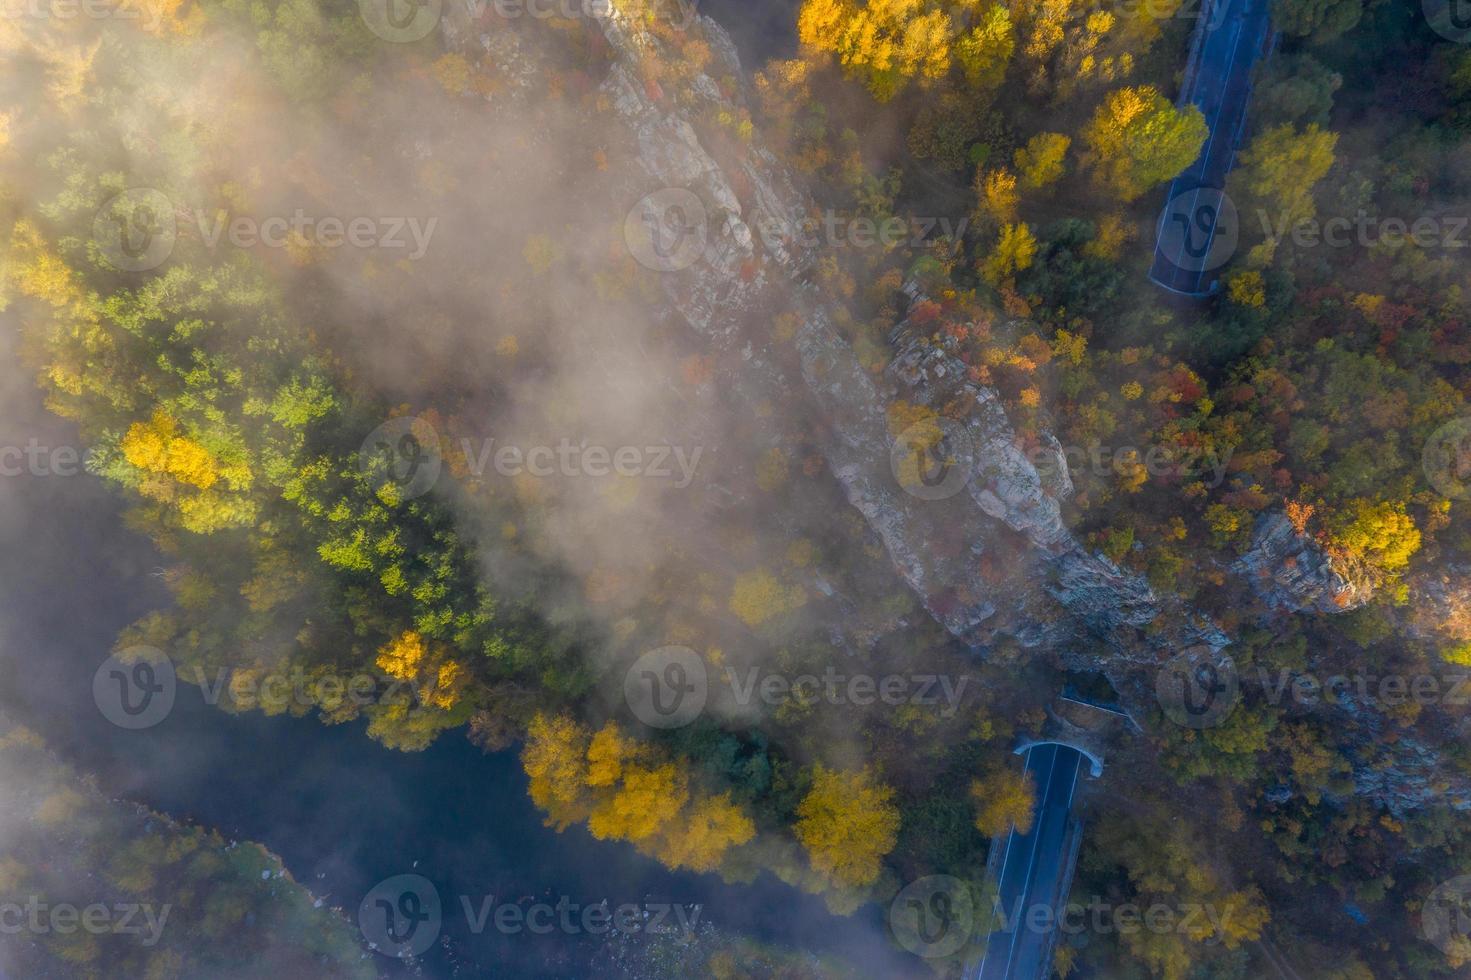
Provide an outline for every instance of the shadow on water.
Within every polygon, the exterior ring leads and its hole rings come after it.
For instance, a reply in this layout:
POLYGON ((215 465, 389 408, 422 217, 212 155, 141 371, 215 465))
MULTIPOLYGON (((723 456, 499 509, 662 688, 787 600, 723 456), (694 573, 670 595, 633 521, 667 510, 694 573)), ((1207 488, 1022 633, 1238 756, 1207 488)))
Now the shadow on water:
POLYGON ((798 52, 796 25, 801 0, 691 0, 700 12, 713 18, 730 34, 740 54, 743 68, 749 73, 762 68, 767 60, 793 58, 798 52))
MULTIPOLYGON (((365 736, 359 723, 328 728, 311 718, 230 716, 207 704, 199 688, 181 683, 175 708, 161 724, 140 733, 120 730, 103 719, 92 700, 91 680, 122 627, 168 601, 151 547, 122 526, 119 500, 91 476, 0 478, 0 706, 37 731, 68 761, 97 775, 105 792, 217 828, 228 837, 257 840, 281 856, 293 876, 351 916, 370 887, 388 876, 417 872, 435 883, 446 911, 441 943, 424 958, 429 976, 586 977, 588 957, 602 939, 555 930, 551 935, 504 934, 492 922, 477 936, 469 928, 459 895, 477 912, 488 895, 492 904, 566 901, 579 906, 650 902, 701 905, 701 921, 812 951, 840 951, 867 976, 917 975, 916 961, 892 950, 884 940, 881 911, 871 907, 850 918, 833 917, 817 900, 764 875, 750 886, 728 886, 712 875, 673 874, 626 845, 600 842, 576 828, 559 835, 541 824, 514 752, 485 755, 456 733, 448 733, 425 753, 388 752, 365 736)), ((0 446, 75 446, 75 433, 41 409, 33 392, 0 398, 0 446)))

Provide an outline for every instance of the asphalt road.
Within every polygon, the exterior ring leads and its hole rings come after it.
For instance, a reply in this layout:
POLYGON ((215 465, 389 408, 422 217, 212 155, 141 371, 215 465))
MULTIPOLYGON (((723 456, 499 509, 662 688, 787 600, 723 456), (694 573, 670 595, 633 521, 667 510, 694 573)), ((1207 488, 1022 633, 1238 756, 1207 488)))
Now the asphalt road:
POLYGON ((1228 226, 1240 219, 1232 213, 1220 214, 1220 194, 1241 143, 1251 97, 1253 68, 1269 50, 1272 36, 1269 0, 1217 0, 1201 4, 1201 15, 1208 18, 1191 76, 1186 80, 1181 102, 1199 107, 1210 129, 1199 158, 1171 183, 1159 226, 1150 278, 1163 287, 1184 295, 1203 296, 1215 290, 1217 271, 1232 251, 1240 228, 1228 226))
POLYGON ((1066 897, 1063 892, 1071 878, 1072 840, 1081 829, 1072 808, 1080 774, 1088 761, 1074 748, 1050 743, 1036 746, 1028 752, 1026 768, 1033 776, 1039 793, 1036 814, 1030 834, 1018 834, 1015 829, 1008 835, 998 877, 998 902, 1004 918, 989 938, 987 949, 970 980, 1046 980, 1051 974, 1051 953, 1057 930, 1057 916, 1066 897))

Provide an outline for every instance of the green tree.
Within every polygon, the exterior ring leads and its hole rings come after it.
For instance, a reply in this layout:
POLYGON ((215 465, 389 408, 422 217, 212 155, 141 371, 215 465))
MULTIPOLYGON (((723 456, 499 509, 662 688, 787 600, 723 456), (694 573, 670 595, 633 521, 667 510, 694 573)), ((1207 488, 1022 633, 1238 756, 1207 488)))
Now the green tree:
POLYGON ((985 91, 997 88, 1004 78, 1016 45, 1015 32, 1009 8, 994 2, 978 15, 976 25, 960 37, 955 46, 955 55, 963 69, 967 80, 972 87, 985 91))
POLYGON ((797 809, 796 836, 806 849, 814 870, 841 887, 855 887, 870 884, 878 877, 882 858, 895 847, 900 821, 899 811, 893 803, 894 790, 878 782, 868 769, 847 772, 830 770, 819 763, 814 769, 811 788, 797 809))
POLYGON ((1014 827, 1021 834, 1029 833, 1033 823, 1036 791, 1035 781, 1029 772, 1003 766, 987 777, 973 781, 970 786, 969 794, 976 808, 975 826, 983 834, 992 838, 1002 837, 1014 827))
POLYGON ((1301 37, 1307 37, 1316 42, 1328 41, 1338 37, 1356 26, 1363 15, 1363 0, 1273 0, 1272 13, 1274 22, 1283 32, 1301 37))
POLYGON ((1298 223, 1312 218, 1316 212, 1312 194, 1313 188, 1328 172, 1333 164, 1338 135, 1311 123, 1300 132, 1292 124, 1281 124, 1259 134, 1240 155, 1238 166, 1231 179, 1232 187, 1237 189, 1243 204, 1266 211, 1274 229, 1289 230, 1298 223))
POLYGON ((1266 65, 1267 76, 1253 97, 1252 110, 1255 117, 1270 126, 1286 123, 1326 125, 1335 94, 1343 83, 1342 77, 1308 53, 1280 55, 1266 65))

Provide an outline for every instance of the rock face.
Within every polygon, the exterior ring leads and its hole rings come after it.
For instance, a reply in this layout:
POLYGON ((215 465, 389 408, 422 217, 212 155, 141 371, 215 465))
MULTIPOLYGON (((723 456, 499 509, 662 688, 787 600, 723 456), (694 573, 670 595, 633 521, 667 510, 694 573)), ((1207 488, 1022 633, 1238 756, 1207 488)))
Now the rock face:
POLYGON ((1432 569, 1412 578, 1409 584, 1412 600, 1407 607, 1406 626, 1409 633, 1417 638, 1448 646, 1471 641, 1471 568, 1457 564, 1432 569))
POLYGON ((1369 764, 1354 767, 1355 792, 1378 802, 1398 816, 1424 806, 1447 806, 1460 811, 1471 810, 1471 787, 1463 776, 1447 776, 1447 761, 1442 751, 1416 738, 1401 738, 1369 764))
MULTIPOLYGON (((1084 549, 1061 521, 1059 504, 1072 490, 1061 448, 1050 435, 1030 452, 1024 451, 995 391, 971 381, 956 353, 906 319, 892 331, 894 358, 881 378, 868 373, 815 291, 801 282, 813 258, 796 246, 803 217, 815 209, 778 160, 763 148, 750 149, 736 165, 745 194, 737 194, 728 171, 703 144, 694 124, 699 108, 730 108, 710 76, 742 74, 734 46, 718 24, 699 18, 714 61, 681 96, 687 108, 650 94, 636 67, 656 42, 643 27, 615 10, 602 26, 617 59, 603 88, 637 139, 639 162, 657 188, 693 190, 709 215, 705 253, 692 267, 664 276, 672 308, 718 352, 738 355, 723 381, 755 403, 764 394, 797 382, 805 385, 827 423, 826 458, 849 500, 879 535, 896 567, 939 622, 965 642, 980 646, 1006 634, 1028 645, 1078 649, 1072 660, 1093 670, 1154 663, 1174 649, 1203 644, 1219 650, 1229 640, 1211 625, 1196 623, 1156 596, 1141 578, 1084 549), (924 406, 952 405, 959 398, 970 408, 955 438, 969 448, 957 458, 956 490, 943 496, 903 486, 897 475, 886 409, 897 399, 924 406), (752 314, 765 310, 797 311, 801 320, 795 338, 802 376, 794 380, 765 342, 750 335, 752 314), (1150 642, 1139 643, 1138 630, 1150 625, 1150 642)), ((912 284, 906 290, 914 303, 923 299, 912 284)))
MULTIPOLYGON (((1425 719, 1413 729, 1403 729, 1389 714, 1395 703, 1402 705, 1405 700, 1370 683, 1365 690, 1343 689, 1336 695, 1333 710, 1339 731, 1348 735, 1354 749, 1352 776, 1356 794, 1376 801, 1398 817, 1424 806, 1444 806, 1459 810, 1471 810, 1471 781, 1439 746, 1461 743, 1471 734, 1471 719, 1456 717, 1428 708, 1425 719)), ((1471 695, 1471 679, 1462 685, 1452 678, 1465 672, 1449 672, 1442 678, 1441 692, 1449 702, 1471 695)))
POLYGON ((1372 597, 1369 590, 1356 587, 1335 568, 1333 560, 1312 538, 1298 533, 1283 512, 1261 514, 1254 527, 1251 547, 1230 569, 1246 580, 1257 597, 1268 607, 1292 612, 1313 611, 1328 614, 1340 613, 1360 607, 1372 597))
MULTIPOLYGON (((1172 597, 1160 597, 1141 577, 1082 547, 1062 520, 1059 504, 1073 489, 1058 441, 1045 434, 1030 447, 1022 443, 995 391, 973 381, 950 342, 906 318, 890 332, 893 360, 878 377, 866 369, 835 323, 826 299, 804 281, 816 255, 802 246, 801 221, 816 209, 779 160, 757 142, 730 153, 701 135, 701 120, 737 114, 739 96, 726 93, 713 79, 743 77, 734 46, 721 28, 703 15, 693 25, 713 53, 708 68, 685 79, 676 98, 645 82, 645 64, 669 55, 647 23, 615 6, 599 21, 613 61, 600 89, 633 140, 644 177, 622 207, 653 191, 692 191, 705 208, 704 249, 693 261, 661 276, 669 308, 709 345, 719 386, 746 407, 777 404, 799 390, 823 417, 822 452, 848 500, 882 541, 893 564, 938 622, 963 641, 980 649, 1002 637, 1056 653, 1067 666, 1109 675, 1131 715, 1143 721, 1152 714, 1154 668, 1175 653, 1200 646, 1218 653, 1231 643, 1215 624, 1172 597), (897 401, 946 411, 943 416, 963 419, 946 432, 933 482, 901 480, 888 409, 897 401), (754 326, 781 313, 796 313, 795 358, 754 326)), ((1344 612, 1368 600, 1334 569, 1332 560, 1278 512, 1259 519, 1250 550, 1232 566, 1268 607, 1285 611, 1344 612)), ((1448 797, 1465 806, 1471 794, 1450 792, 1436 775, 1442 760, 1434 748, 1404 736, 1355 767, 1357 791, 1399 810, 1448 797)), ((507 68, 514 87, 535 85, 535 62, 505 34, 476 35, 473 23, 446 17, 450 44, 476 44, 507 68)), ((1393 731, 1393 723, 1374 705, 1343 709, 1361 732, 1393 731)), ((911 311, 924 299, 916 285, 907 285, 911 311)))

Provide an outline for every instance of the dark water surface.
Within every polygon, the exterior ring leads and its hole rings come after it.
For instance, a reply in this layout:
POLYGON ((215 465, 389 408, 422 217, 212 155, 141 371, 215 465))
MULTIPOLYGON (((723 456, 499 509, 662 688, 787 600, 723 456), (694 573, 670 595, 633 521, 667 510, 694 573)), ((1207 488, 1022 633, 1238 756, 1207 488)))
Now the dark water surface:
POLYGON ((725 28, 736 44, 740 54, 743 68, 749 73, 760 69, 767 60, 791 58, 797 53, 796 26, 800 0, 691 0, 700 12, 713 18, 725 28))

